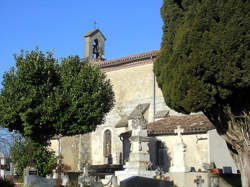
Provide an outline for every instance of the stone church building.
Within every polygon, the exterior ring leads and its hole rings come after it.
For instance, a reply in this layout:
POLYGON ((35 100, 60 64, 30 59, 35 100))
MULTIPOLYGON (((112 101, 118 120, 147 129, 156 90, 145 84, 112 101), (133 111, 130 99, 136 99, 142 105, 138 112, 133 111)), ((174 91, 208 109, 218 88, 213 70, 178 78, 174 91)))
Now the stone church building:
POLYGON ((104 124, 98 126, 94 132, 70 137, 64 137, 59 140, 52 140, 52 147, 58 155, 58 149, 62 153, 63 159, 63 163, 69 171, 79 171, 82 165, 86 163, 93 165, 103 165, 105 164, 118 165, 124 164, 128 159, 130 147, 129 138, 131 134, 131 130, 128 124, 128 120, 134 115, 143 115, 147 123, 147 129, 148 135, 151 139, 149 146, 151 163, 153 168, 159 167, 165 171, 169 171, 172 163, 174 145, 177 139, 175 130, 179 124, 183 130, 182 137, 186 148, 185 157, 187 166, 196 170, 203 169, 204 165, 214 163, 217 168, 231 167, 233 172, 236 173, 236 168, 223 139, 217 133, 213 125, 202 113, 186 115, 180 114, 166 106, 161 90, 158 87, 153 71, 153 64, 159 52, 158 50, 149 51, 142 53, 110 60, 104 60, 105 41, 106 39, 99 29, 94 29, 85 35, 85 59, 92 63, 96 63, 111 81, 115 95, 115 106, 106 116, 104 124))

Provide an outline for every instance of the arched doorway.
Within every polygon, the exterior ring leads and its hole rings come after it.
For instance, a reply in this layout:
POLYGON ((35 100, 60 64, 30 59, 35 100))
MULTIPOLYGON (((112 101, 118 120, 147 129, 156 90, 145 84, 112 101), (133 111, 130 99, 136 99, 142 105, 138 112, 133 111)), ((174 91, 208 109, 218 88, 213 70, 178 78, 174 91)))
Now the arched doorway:
POLYGON ((111 132, 110 130, 106 130, 104 133, 103 140, 103 150, 104 160, 104 164, 112 164, 112 137, 111 132))

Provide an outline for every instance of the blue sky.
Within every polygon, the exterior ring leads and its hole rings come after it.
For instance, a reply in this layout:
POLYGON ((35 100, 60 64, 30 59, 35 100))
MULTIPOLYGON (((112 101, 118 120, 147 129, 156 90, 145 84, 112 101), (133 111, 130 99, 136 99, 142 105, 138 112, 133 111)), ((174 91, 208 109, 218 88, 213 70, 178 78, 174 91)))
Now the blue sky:
POLYGON ((54 49, 54 56, 59 59, 71 55, 78 55, 83 58, 84 48, 84 40, 83 35, 94 28, 94 21, 97 21, 97 26, 103 33, 107 39, 105 46, 105 58, 111 59, 152 50, 160 48, 162 33, 162 21, 160 15, 160 10, 163 0, 128 0, 124 1, 114 0, 23 0, 0 0, 0 82, 2 82, 2 76, 4 72, 9 70, 15 63, 13 56, 14 53, 20 53, 20 49, 31 50, 38 46, 43 52, 54 49))

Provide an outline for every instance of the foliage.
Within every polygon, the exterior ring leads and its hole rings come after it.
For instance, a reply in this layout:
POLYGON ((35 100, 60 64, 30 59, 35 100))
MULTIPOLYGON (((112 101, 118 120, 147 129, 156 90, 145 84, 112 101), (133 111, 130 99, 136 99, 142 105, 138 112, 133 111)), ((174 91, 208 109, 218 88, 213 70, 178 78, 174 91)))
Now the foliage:
POLYGON ((250 181, 250 163, 249 158, 250 150, 249 129, 250 101, 250 20, 250 1, 242 0, 165 0, 161 10, 161 14, 164 22, 161 49, 154 66, 154 70, 158 84, 162 91, 167 105, 179 112, 189 114, 187 113, 202 111, 212 122, 216 127, 217 131, 223 136, 232 152, 236 153, 237 155, 242 178, 242 183, 245 187, 250 181))
POLYGON ((56 159, 53 152, 48 151, 47 148, 40 144, 33 142, 32 143, 32 152, 30 152, 31 147, 27 140, 23 139, 20 139, 15 141, 14 145, 11 149, 11 158, 14 164, 15 164, 16 170, 17 175, 21 178, 23 177, 23 172, 25 168, 29 165, 30 161, 32 161, 35 168, 37 168, 38 172, 39 175, 44 176, 49 173, 52 173, 52 170, 56 168, 56 159))
POLYGON ((99 68, 83 62, 77 56, 73 57, 63 58, 60 65, 53 56, 53 52, 48 52, 45 54, 37 49, 30 52, 26 51, 25 56, 23 50, 20 55, 15 55, 16 67, 5 73, 2 82, 3 87, 1 91, 0 100, 0 125, 9 129, 19 131, 23 136, 30 137, 34 140, 41 143, 46 144, 47 140, 57 134, 61 134, 66 136, 80 134, 94 130, 97 125, 102 123, 104 116, 113 107, 114 96, 110 82, 106 78, 104 74, 100 72, 99 68))
POLYGON ((233 112, 242 112, 242 110, 249 109, 250 82, 249 78, 250 68, 250 2, 241 0, 205 0, 201 1, 197 0, 184 0, 180 1, 174 0, 165 0, 161 10, 162 17, 164 22, 162 44, 160 54, 154 66, 154 71, 156 75, 158 83, 163 92, 166 103, 172 108, 180 112, 185 113, 195 112, 208 109, 208 110, 214 107, 219 108, 229 105, 233 112))

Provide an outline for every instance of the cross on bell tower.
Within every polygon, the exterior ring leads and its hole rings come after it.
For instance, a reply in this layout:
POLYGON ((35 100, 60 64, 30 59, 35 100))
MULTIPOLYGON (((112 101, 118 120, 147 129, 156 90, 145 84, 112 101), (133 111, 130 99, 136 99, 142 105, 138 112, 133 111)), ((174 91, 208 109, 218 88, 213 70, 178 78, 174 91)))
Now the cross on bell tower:
MULTIPOLYGON (((100 61, 104 60, 104 44, 106 39, 105 37, 100 30, 95 28, 84 35, 85 39, 85 44, 84 57, 88 59, 90 61, 100 61)), ((96 22, 94 22, 94 26, 96 27, 96 22)))

